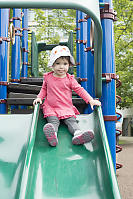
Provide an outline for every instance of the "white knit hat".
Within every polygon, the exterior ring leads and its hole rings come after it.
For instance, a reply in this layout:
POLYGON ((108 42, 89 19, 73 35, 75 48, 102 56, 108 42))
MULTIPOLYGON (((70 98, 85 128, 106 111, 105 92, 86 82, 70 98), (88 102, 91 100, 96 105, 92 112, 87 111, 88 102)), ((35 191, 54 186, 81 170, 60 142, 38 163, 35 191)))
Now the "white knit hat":
POLYGON ((70 65, 75 65, 75 62, 73 57, 70 52, 69 48, 66 46, 59 46, 61 45, 54 47, 51 52, 49 62, 48 63, 48 67, 52 67, 54 63, 56 60, 57 59, 62 56, 69 56, 70 58, 70 65))

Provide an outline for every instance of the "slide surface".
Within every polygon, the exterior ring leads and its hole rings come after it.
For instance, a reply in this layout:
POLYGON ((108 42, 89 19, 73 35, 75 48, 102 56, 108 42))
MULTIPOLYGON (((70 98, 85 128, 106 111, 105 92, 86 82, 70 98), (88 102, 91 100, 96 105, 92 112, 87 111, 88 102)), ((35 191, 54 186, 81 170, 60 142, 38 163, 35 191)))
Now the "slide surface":
POLYGON ((101 106, 90 115, 79 115, 77 119, 82 130, 93 129, 95 134, 95 137, 93 141, 82 146, 76 146, 72 144, 72 136, 69 132, 64 124, 61 124, 58 135, 59 142, 57 147, 50 147, 43 133, 43 128, 45 121, 41 112, 39 114, 39 105, 36 105, 34 114, 22 115, 0 115, 0 127, 3 125, 4 127, 0 128, 0 192, 2 199, 58 199, 56 198, 63 199, 65 198, 70 199, 74 198, 77 199, 121 199, 111 158, 107 140, 101 110, 101 106))

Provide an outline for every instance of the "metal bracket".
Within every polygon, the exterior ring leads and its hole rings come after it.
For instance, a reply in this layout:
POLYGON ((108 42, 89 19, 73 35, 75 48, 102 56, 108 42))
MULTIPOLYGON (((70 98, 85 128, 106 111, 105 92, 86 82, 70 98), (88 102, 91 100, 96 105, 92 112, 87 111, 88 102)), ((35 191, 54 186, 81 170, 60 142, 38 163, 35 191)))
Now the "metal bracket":
POLYGON ((121 81, 119 80, 119 76, 114 73, 103 73, 102 76, 103 77, 105 78, 106 82, 107 83, 111 82, 112 78, 113 79, 117 81, 116 88, 117 88, 121 85, 121 81))
POLYGON ((112 82, 110 81, 113 79, 118 79, 118 76, 114 73, 104 73, 103 72, 102 77, 105 77, 106 81, 106 83, 112 82))
POLYGON ((29 63, 28 62, 24 62, 21 64, 25 65, 29 65, 29 63))
POLYGON ((5 99, 0 99, 0 104, 3 104, 4 103, 5 105, 6 101, 5 99))
POLYGON ((79 78, 80 83, 81 82, 83 82, 87 81, 87 78, 79 78))
POLYGON ((87 20, 85 19, 80 19, 79 18, 78 23, 83 22, 87 22, 87 20))
POLYGON ((84 18, 85 20, 86 18, 86 20, 90 18, 89 14, 88 16, 87 14, 84 18))
POLYGON ((18 20, 22 21, 22 18, 20 17, 12 17, 10 20, 11 23, 13 20, 18 20))
POLYGON ((11 79, 11 82, 20 82, 20 79, 11 79))
POLYGON ((116 18, 117 12, 115 11, 111 8, 109 8, 109 3, 105 3, 104 8, 101 8, 100 11, 100 15, 101 19, 112 19, 113 21, 117 21, 117 16, 116 18))
POLYGON ((88 47, 83 50, 86 52, 91 51, 94 55, 94 48, 90 47, 88 47))
POLYGON ((6 85, 10 84, 6 81, 0 81, 0 85, 8 86, 6 85))
POLYGON ((85 44, 83 45, 87 44, 87 40, 76 40, 76 43, 80 44, 81 43, 85 44))
POLYGON ((77 31, 81 29, 80 28, 76 28, 73 30, 77 31))
POLYGON ((0 43, 1 45, 2 41, 5 41, 10 42, 10 38, 6 37, 0 37, 0 43))
POLYGON ((25 52, 29 53, 29 50, 26 50, 23 46, 22 51, 25 52))
POLYGON ((104 116, 104 121, 117 121, 117 116, 115 115, 104 115, 103 118, 104 116))
POLYGON ((15 36, 19 36, 21 37, 24 36, 20 33, 15 33, 15 36))
POLYGON ((22 28, 22 32, 23 30, 30 31, 30 29, 26 28, 22 28))

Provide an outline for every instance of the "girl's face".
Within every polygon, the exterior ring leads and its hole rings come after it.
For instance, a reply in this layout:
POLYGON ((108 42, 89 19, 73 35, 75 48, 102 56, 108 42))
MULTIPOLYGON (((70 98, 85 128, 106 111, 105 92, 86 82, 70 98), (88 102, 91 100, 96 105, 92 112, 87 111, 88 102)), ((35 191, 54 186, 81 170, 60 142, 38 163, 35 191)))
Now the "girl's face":
POLYGON ((64 57, 61 57, 59 58, 55 61, 53 65, 53 69, 54 73, 53 74, 54 76, 62 78, 66 77, 66 73, 68 72, 69 66, 70 65, 68 59, 64 57))

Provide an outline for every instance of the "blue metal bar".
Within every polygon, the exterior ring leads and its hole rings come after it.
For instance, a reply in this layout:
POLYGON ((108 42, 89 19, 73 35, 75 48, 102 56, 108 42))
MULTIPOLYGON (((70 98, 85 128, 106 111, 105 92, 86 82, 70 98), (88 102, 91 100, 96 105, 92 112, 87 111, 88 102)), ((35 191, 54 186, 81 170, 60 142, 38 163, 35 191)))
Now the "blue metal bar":
MULTIPOLYGON (((86 54, 85 49, 87 46, 87 20, 85 19, 86 15, 85 13, 81 12, 80 13, 80 17, 79 21, 80 25, 79 28, 80 26, 80 41, 79 39, 80 47, 79 45, 80 51, 80 78, 84 80, 82 81, 81 82, 81 86, 85 89, 87 90, 87 52, 86 54)), ((88 108, 84 110, 84 113, 88 113, 88 108)))
POLYGON ((77 73, 77 77, 80 77, 80 56, 79 45, 78 41, 80 37, 80 29, 78 21, 80 17, 80 11, 77 10, 76 13, 76 57, 77 71, 76 69, 77 73))
POLYGON ((16 79, 16 82, 20 80, 20 33, 21 33, 20 31, 21 25, 20 21, 21 17, 21 9, 13 9, 13 18, 14 16, 13 24, 16 29, 17 29, 15 37, 15 43, 12 47, 12 62, 11 75, 11 79, 15 81, 16 79))
MULTIPOLYGON (((19 82, 20 80, 20 53, 21 52, 20 45, 20 38, 21 30, 20 32, 21 24, 21 9, 15 9, 14 7, 13 12, 13 24, 16 29, 15 38, 15 43, 16 44, 12 45, 12 53, 11 66, 12 64, 11 71, 11 81, 15 82, 19 82)), ((11 106, 11 109, 18 109, 18 106, 11 106)))
MULTIPOLYGON (((90 51, 92 50, 90 50, 86 52, 87 54, 87 90, 92 97, 95 98, 95 94, 94 79, 94 54, 90 51)), ((91 31, 91 20, 89 17, 87 20, 87 48, 90 47, 91 47, 90 35, 91 31)), ((91 113, 92 111, 93 110, 89 107, 91 106, 88 107, 88 112, 91 113)))
POLYGON ((95 97, 95 93, 94 82, 94 55, 92 51, 91 50, 92 46, 90 37, 91 31, 91 20, 89 17, 87 20, 87 34, 88 32, 87 37, 87 47, 90 47, 90 50, 87 51, 87 66, 88 64, 87 69, 88 73, 87 71, 88 83, 87 81, 88 92, 92 95, 90 96, 95 97))
POLYGON ((23 34, 22 39, 22 66, 21 77, 25 77, 24 78, 28 76, 28 9, 23 9, 22 12, 23 12, 22 23, 22 29, 23 27, 22 36, 23 34))
MULTIPOLYGON (((27 78, 28 76, 28 9, 22 9, 22 16, 23 14, 22 21, 22 30, 23 28, 22 35, 22 64, 21 77, 23 78, 27 78)), ((21 106, 21 109, 27 109, 27 106, 21 106)))
MULTIPOLYGON (((87 78, 87 55, 84 50, 85 50, 86 46, 87 47, 85 43, 87 40, 87 20, 86 22, 84 18, 86 15, 82 12, 80 12, 80 20, 82 20, 78 23, 80 23, 80 41, 79 39, 80 47, 80 69, 81 67, 80 72, 80 78, 87 78)), ((87 90, 87 81, 83 81, 82 83, 81 81, 81 85, 87 90)))
MULTIPOLYGON (((103 54, 102 59, 103 61, 102 66, 103 64, 102 72, 105 73, 115 73, 114 52, 114 46, 113 27, 113 20, 109 19, 102 19, 101 22, 103 30, 103 54)), ((102 98, 103 110, 103 114, 104 116, 108 115, 115 116, 115 80, 112 79, 110 83, 103 82, 103 87, 102 94, 103 92, 102 98)), ((110 148, 114 165, 115 170, 116 168, 116 142, 115 121, 105 121, 105 125, 110 148)), ((109 3, 110 7, 112 7, 112 0, 108 0, 104 1, 99 1, 105 3, 109 3)))
MULTIPOLYGON (((5 101, 1 101, 3 99, 6 99, 7 97, 7 87, 6 82, 7 84, 7 62, 8 46, 8 42, 6 40, 2 39, 2 42, 0 44, 0 99, 1 103, 0 101, 0 114, 5 114, 6 112, 6 103, 3 102, 5 101)), ((9 9, 0 9, 0 25, 1 23, 0 32, 0 37, 3 38, 7 38, 8 36, 8 32, 9 16, 9 9)))

